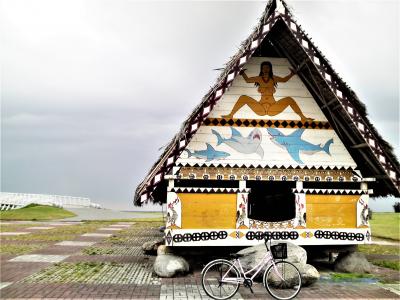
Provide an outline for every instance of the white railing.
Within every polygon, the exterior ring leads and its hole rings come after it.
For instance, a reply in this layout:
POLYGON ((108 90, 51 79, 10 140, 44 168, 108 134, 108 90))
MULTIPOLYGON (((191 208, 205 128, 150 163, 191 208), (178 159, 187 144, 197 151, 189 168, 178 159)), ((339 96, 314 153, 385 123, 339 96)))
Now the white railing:
POLYGON ((101 208, 100 204, 93 203, 89 198, 79 197, 66 196, 54 195, 32 194, 16 193, 5 193, 1 192, 0 195, 0 210, 6 210, 20 208, 32 204, 48 205, 67 208, 70 207, 86 207, 101 208))

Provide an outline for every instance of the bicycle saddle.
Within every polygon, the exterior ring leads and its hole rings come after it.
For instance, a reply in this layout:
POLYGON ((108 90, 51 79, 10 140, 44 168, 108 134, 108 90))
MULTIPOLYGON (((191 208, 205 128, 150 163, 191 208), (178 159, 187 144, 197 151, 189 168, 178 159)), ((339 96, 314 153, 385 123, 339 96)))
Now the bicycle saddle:
POLYGON ((243 254, 233 253, 232 253, 228 255, 231 256, 229 257, 236 259, 234 258, 239 258, 243 256, 243 254))

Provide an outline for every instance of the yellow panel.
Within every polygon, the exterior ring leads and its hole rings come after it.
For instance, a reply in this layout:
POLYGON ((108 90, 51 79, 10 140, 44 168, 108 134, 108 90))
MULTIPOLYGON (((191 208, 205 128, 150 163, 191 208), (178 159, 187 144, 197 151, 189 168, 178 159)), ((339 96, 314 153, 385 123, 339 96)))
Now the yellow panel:
POLYGON ((212 229, 210 228, 226 229, 235 228, 236 224, 236 194, 211 194, 189 193, 181 193, 177 195, 181 199, 182 223, 182 228, 187 229, 212 229))
POLYGON ((356 228, 357 216, 356 217, 357 207, 357 202, 360 196, 358 195, 306 195, 306 203, 307 213, 306 218, 307 228, 356 228))

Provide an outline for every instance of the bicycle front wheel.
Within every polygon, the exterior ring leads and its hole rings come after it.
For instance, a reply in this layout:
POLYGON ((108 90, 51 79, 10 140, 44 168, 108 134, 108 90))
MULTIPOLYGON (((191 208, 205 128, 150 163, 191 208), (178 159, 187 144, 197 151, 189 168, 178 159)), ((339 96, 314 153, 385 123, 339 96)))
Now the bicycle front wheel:
POLYGON ((218 260, 213 263, 209 264, 202 272, 202 285, 204 290, 209 297, 220 300, 225 299, 229 299, 235 295, 239 288, 239 284, 240 274, 238 270, 231 262, 224 260, 218 260))
POLYGON ((297 296, 300 291, 302 282, 300 273, 296 266, 289 262, 281 261, 271 265, 265 272, 263 279, 264 285, 268 291, 271 296, 277 299, 283 299, 281 300, 291 299, 297 296))

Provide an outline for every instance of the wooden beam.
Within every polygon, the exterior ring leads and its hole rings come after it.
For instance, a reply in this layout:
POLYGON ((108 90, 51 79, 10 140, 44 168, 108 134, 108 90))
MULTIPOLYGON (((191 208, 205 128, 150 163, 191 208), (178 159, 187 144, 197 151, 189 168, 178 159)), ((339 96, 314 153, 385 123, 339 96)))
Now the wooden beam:
POLYGON ((366 143, 360 143, 362 144, 358 144, 350 146, 351 148, 356 149, 363 148, 367 148, 370 146, 366 143))

